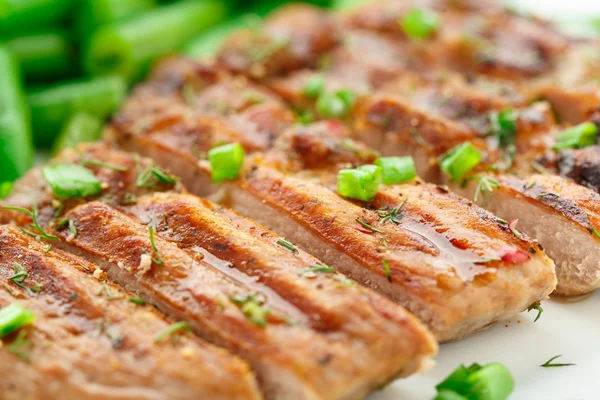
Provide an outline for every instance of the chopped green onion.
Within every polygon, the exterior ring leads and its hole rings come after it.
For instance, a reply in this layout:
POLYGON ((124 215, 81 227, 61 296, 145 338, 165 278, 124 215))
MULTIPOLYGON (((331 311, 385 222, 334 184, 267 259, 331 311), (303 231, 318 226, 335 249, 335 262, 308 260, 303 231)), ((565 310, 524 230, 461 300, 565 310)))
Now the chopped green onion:
POLYGON ((95 195, 102 191, 102 187, 99 181, 93 173, 88 169, 79 165, 73 164, 56 164, 43 167, 43 176, 57 196, 62 198, 85 197, 95 195))
POLYGON ((388 185, 406 182, 412 180, 417 176, 415 164, 412 157, 409 156, 405 157, 382 157, 376 160, 375 164, 382 168, 382 179, 384 184, 388 185))
POLYGON ((356 94, 350 90, 340 90, 335 92, 324 92, 319 95, 316 105, 316 109, 321 116, 327 118, 341 118, 346 116, 352 109, 356 100, 356 94))
POLYGON ((305 96, 310 99, 314 99, 320 96, 323 91, 324 91, 325 83, 324 79, 322 75, 317 74, 312 76, 307 83, 304 88, 303 92, 305 96))
POLYGON ((466 397, 449 390, 442 390, 437 393, 439 394, 432 400, 470 400, 466 397))
POLYGON ((6 307, 5 307, 0 310, 0 338, 2 338, 13 332, 17 331, 21 328, 34 322, 35 318, 35 314, 18 303, 14 303, 6 307))
POLYGON ((415 39, 423 39, 431 36, 438 28, 440 21, 437 13, 425 8, 414 7, 400 20, 400 25, 405 34, 409 37, 415 39))
POLYGON ((338 172, 337 181, 337 187, 338 193, 342 196, 363 201, 372 201, 376 194, 381 180, 381 168, 374 165, 366 165, 353 169, 343 169, 338 172))
POLYGON ((440 167, 453 181, 457 181, 463 178, 465 174, 466 174, 474 168, 480 163, 482 157, 480 152, 469 143, 464 143, 455 147, 442 156, 440 163, 440 167))
POLYGON ((1 183, 0 184, 0 199, 3 199, 7 197, 8 195, 12 190, 13 185, 12 182, 3 182, 1 183))
POLYGON ((156 335, 154 339, 155 342, 162 342, 168 337, 181 332, 181 333, 191 331, 191 326, 186 322, 178 322, 171 325, 156 335))
POLYGON ((276 243, 284 247, 294 253, 298 251, 296 247, 290 242, 280 237, 276 243))
POLYGON ((493 112, 490 116, 492 131, 498 139, 499 145, 504 148, 515 144, 517 128, 516 121, 517 115, 510 107, 500 112, 493 112))
POLYGON ((488 400, 506 400, 514 388, 514 381, 510 373, 506 367, 498 363, 491 363, 484 366, 477 364, 473 364, 468 368, 462 365, 452 372, 443 382, 436 386, 438 393, 437 399, 444 400, 465 399, 488 400), (452 396, 453 393, 458 396, 452 396))
POLYGON ((350 111, 354 105, 356 101, 356 94, 354 91, 347 89, 343 89, 335 92, 335 95, 343 101, 348 111, 350 111))
POLYGON ((245 154, 243 147, 238 143, 231 143, 212 148, 208 153, 208 159, 212 167, 212 181, 216 183, 237 178, 244 162, 245 154))
POLYGON ((594 124, 590 122, 586 122, 569 128, 559 134, 553 150, 560 150, 568 148, 583 148, 595 144, 598 133, 598 127, 594 124))

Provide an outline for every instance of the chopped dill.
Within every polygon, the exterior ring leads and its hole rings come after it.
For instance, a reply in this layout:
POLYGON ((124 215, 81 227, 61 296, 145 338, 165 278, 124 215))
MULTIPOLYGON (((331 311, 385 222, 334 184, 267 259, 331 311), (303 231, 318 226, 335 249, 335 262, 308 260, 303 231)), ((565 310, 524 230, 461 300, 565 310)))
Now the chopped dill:
POLYGON ((46 233, 39 224, 38 219, 38 211, 35 205, 32 210, 29 210, 21 207, 11 206, 3 206, 2 208, 6 210, 23 212, 31 218, 33 222, 30 226, 35 229, 38 233, 37 234, 31 231, 24 228, 21 228, 22 231, 31 236, 35 237, 39 237, 43 239, 56 240, 60 239, 56 236, 46 233))

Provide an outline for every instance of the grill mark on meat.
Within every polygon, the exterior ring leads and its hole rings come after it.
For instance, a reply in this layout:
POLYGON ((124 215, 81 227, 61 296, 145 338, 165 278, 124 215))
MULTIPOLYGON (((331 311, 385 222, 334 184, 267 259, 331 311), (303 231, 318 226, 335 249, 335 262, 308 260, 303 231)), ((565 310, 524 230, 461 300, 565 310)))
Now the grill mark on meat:
POLYGON ((553 188, 546 187, 543 183, 543 178, 540 176, 532 176, 530 181, 526 182, 515 177, 503 176, 500 179, 503 186, 514 190, 523 196, 538 203, 543 204, 555 210, 567 218, 588 229, 591 225, 585 210, 579 206, 576 202, 559 194, 553 192, 553 188), (536 184, 528 188, 529 183, 535 181, 536 184))
MULTIPOLYGON (((289 303, 302 310, 294 326, 286 319, 279 306, 268 299, 265 307, 272 309, 268 319, 268 338, 250 324, 238 308, 228 301, 227 296, 217 297, 213 289, 224 286, 239 295, 258 286, 246 286, 223 279, 206 262, 213 261, 207 256, 193 258, 191 254, 163 241, 163 222, 175 228, 172 220, 156 217, 156 246, 163 260, 163 266, 143 262, 142 257, 158 259, 150 242, 148 228, 137 224, 110 208, 130 210, 138 205, 103 205, 97 202, 66 207, 64 217, 72 220, 79 234, 69 241, 55 244, 93 260, 110 273, 111 278, 141 293, 151 302, 179 319, 188 320, 204 337, 234 350, 249 358, 260 375, 262 387, 268 397, 312 398, 317 395, 324 398, 360 397, 375 387, 397 376, 410 374, 421 367, 427 358, 436 351, 433 339, 423 326, 407 312, 377 295, 361 288, 346 287, 344 281, 332 276, 303 277, 298 274, 319 261, 300 251, 293 254, 276 243, 279 237, 249 221, 244 224, 240 217, 225 210, 211 211, 216 206, 192 197, 175 197, 173 203, 140 195, 135 203, 161 205, 181 211, 192 210, 200 203, 204 206, 196 211, 223 215, 204 226, 209 235, 203 238, 192 235, 194 229, 187 229, 190 216, 184 211, 181 229, 173 238, 180 246, 183 239, 191 247, 200 245, 221 259, 234 264, 246 261, 243 269, 261 271, 260 280, 289 303), (234 241, 231 236, 237 230, 250 231, 234 241), (318 363, 327 355, 327 371, 335 371, 334 375, 321 371, 326 366, 318 363), (266 254, 271 254, 274 265, 263 260, 266 254), (286 376, 286 387, 280 388, 282 376, 286 376), (198 312, 208 317, 198 323, 198 312), (214 234, 222 236, 217 242, 210 238, 214 234), (187 269, 180 268, 177 264, 195 266, 187 269), (236 229, 230 225, 236 220, 236 229), (220 305, 226 305, 224 313, 220 305), (279 356, 266 355, 273 352, 279 356), (176 204, 189 206, 180 208, 176 204)), ((42 199, 50 204, 52 195, 43 180, 38 180, 42 199)), ((23 181, 39 179, 39 171, 33 170, 23 181)), ((57 235, 63 239, 70 235, 69 230, 62 228, 57 235)), ((17 223, 27 225, 30 220, 16 219, 17 223)), ((142 222, 148 223, 148 216, 144 213, 142 222)), ((115 152, 120 158, 126 154, 115 152)))
MULTIPOLYGON (((175 344, 154 344, 155 335, 167 328, 169 324, 149 307, 135 305, 126 300, 131 294, 108 282, 99 281, 90 275, 97 267, 82 259, 55 249, 47 253, 45 244, 27 236, 14 227, 0 226, 0 276, 4 280, 13 274, 12 262, 17 262, 24 267, 29 275, 24 285, 40 284, 41 290, 32 296, 15 286, 7 286, 10 291, 0 290, 0 308, 16 301, 36 314, 36 319, 32 325, 23 329, 30 344, 21 350, 31 359, 28 364, 9 352, 6 345, 0 351, 0 368, 3 378, 0 384, 0 396, 11 398, 16 394, 38 398, 50 396, 55 398, 126 399, 134 398, 152 400, 167 397, 175 399, 191 399, 203 396, 218 399, 261 399, 247 365, 239 359, 198 339, 182 336, 175 344), (198 380, 197 376, 211 375, 211 380, 198 380), (112 301, 103 294, 103 289, 112 295, 112 301)), ((3 339, 8 346, 14 335, 3 339)))

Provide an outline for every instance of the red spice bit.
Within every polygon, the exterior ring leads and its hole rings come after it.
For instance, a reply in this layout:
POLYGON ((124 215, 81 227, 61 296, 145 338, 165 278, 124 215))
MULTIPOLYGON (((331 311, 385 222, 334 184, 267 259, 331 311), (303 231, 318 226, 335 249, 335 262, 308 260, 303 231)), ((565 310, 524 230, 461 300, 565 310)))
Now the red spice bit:
POLYGON ((501 258, 502 261, 516 264, 525 262, 530 260, 531 258, 530 254, 522 250, 515 248, 511 247, 507 248, 501 258))
POLYGON ((344 127, 343 123, 338 120, 332 119, 330 119, 326 121, 326 126, 327 130, 334 134, 339 136, 343 135, 344 131, 344 127))

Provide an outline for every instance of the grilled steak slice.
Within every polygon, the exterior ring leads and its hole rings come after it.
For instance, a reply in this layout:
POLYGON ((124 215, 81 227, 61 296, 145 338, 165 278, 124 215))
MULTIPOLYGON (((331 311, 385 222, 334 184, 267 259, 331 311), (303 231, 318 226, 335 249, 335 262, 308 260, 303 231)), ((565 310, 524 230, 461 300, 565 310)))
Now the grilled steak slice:
MULTIPOLYGON (((173 196, 139 196, 131 203, 116 203, 108 193, 96 198, 107 203, 89 203, 75 207, 91 198, 65 204, 61 215, 53 219, 37 219, 45 229, 57 229, 64 242, 57 244, 92 259, 108 271, 112 279, 139 293, 177 319, 186 319, 201 336, 238 352, 251 361, 269 398, 359 398, 378 386, 398 376, 407 375, 422 367, 435 352, 436 345, 428 331, 406 311, 372 292, 347 285, 351 283, 314 258, 299 250, 292 252, 278 243, 279 237, 250 221, 198 198, 176 194, 173 190, 173 196), (155 248, 150 241, 149 222, 152 226, 155 248), (122 210, 134 218, 136 222, 115 210, 122 210), (267 327, 256 326, 264 319, 267 327), (306 349, 314 356, 306 359, 306 349)), ((132 179, 127 172, 94 169, 104 186, 134 190, 126 183, 132 179)), ((19 206, 30 209, 34 205, 25 201, 39 200, 41 204, 53 204, 52 192, 39 184, 34 198, 20 193, 21 182, 7 204, 20 198, 19 206)), ((121 160, 121 165, 126 165, 127 154, 105 149, 101 160, 121 160)), ((19 213, 6 211, 6 217, 26 227, 32 220, 19 213)), ((101 146, 83 146, 81 154, 88 157, 92 150, 99 153, 101 146)), ((33 170, 23 183, 39 178, 39 172, 33 170)), ((61 158, 67 161, 73 153, 67 152, 61 158)), ((139 159, 140 164, 149 162, 139 159)))
MULTIPOLYGON (((414 233, 400 227, 392 229, 398 238, 396 245, 407 254, 416 254, 412 259, 402 253, 389 262, 392 276, 397 273, 399 282, 388 283, 383 268, 383 254, 375 248, 382 245, 380 239, 376 239, 378 245, 371 249, 374 254, 362 259, 355 260, 363 250, 361 238, 356 237, 355 218, 362 218, 362 207, 351 205, 323 186, 313 185, 323 193, 325 210, 314 215, 296 213, 294 205, 301 205, 308 197, 287 180, 283 180, 294 195, 294 204, 288 204, 286 199, 270 193, 269 186, 279 187, 278 177, 271 179, 269 173, 255 180, 252 171, 247 179, 238 185, 234 184, 229 186, 230 199, 235 208, 307 248, 318 257, 340 269, 362 283, 373 282, 372 286, 404 305, 428 323, 439 339, 447 340, 463 336, 492 322, 513 315, 548 294, 555 286, 552 263, 543 256, 527 262, 522 269, 531 272, 531 281, 544 282, 535 285, 540 289, 524 296, 517 296, 509 307, 490 311, 484 308, 470 316, 461 304, 449 306, 442 301, 438 304, 428 304, 429 296, 420 296, 419 289, 410 290, 412 280, 423 279, 428 282, 434 277, 438 262, 447 268, 440 275, 448 276, 468 287, 473 276, 457 277, 453 270, 461 261, 455 263, 450 253, 439 254, 436 245, 414 233), (322 237, 328 227, 315 227, 312 218, 331 213, 337 209, 342 210, 346 206, 353 207, 355 215, 348 227, 341 230, 336 236, 322 237), (354 245, 347 248, 339 248, 340 237, 356 238, 354 245), (303 220, 312 229, 306 232, 297 227, 303 220), (405 257, 411 262, 404 264, 401 257, 405 257), (324 251, 332 246, 338 249, 324 251), (281 215, 281 221, 275 221, 281 215)), ((326 185, 330 184, 319 169, 336 165, 365 163, 373 160, 373 152, 358 143, 358 152, 352 151, 338 152, 340 147, 353 145, 348 137, 331 138, 329 131, 315 133, 331 143, 319 143, 301 135, 293 135, 293 155, 290 147, 278 149, 279 145, 285 145, 286 138, 274 142, 275 149, 268 152, 266 156, 271 164, 277 165, 281 170, 292 171, 307 179, 316 179, 326 185), (289 162, 288 156, 292 156, 300 164, 295 166, 289 162)), ((165 148, 157 162, 176 170, 196 175, 209 174, 206 163, 190 160, 185 166, 179 161, 193 158, 188 149, 181 148, 174 153, 165 148), (172 157, 182 151, 187 153, 187 157, 172 157)), ((431 226, 442 231, 453 230, 451 224, 445 225, 439 222, 436 216, 437 210, 429 209, 424 219, 416 213, 414 219, 427 225, 426 220, 437 221, 431 226)), ((499 235, 502 239, 497 244, 498 258, 502 258, 507 247, 511 247, 510 240, 500 227, 496 227, 497 232, 484 233, 487 238, 499 235)), ((140 140, 129 148, 147 154, 157 154, 147 150, 156 144, 148 135, 139 135, 140 140)), ((473 247, 469 263, 483 274, 486 267, 478 266, 476 261, 487 257, 482 248, 473 247)), ((452 197, 445 201, 456 207, 455 212, 463 212, 468 209, 452 197)), ((112 134, 116 142, 121 142, 121 137, 129 135, 114 127, 112 134)), ((335 122, 326 122, 327 130, 343 130, 343 126, 335 122)), ((402 199, 395 193, 390 195, 399 205, 402 199)), ((437 282, 428 289, 433 293, 438 291, 437 282)), ((177 141, 178 131, 171 131, 170 136, 177 141)), ((526 251, 531 245, 520 243, 526 251)), ((463 236, 456 243, 469 239, 463 236)), ((279 178, 284 176, 273 170, 279 178)), ((450 243, 446 249, 455 247, 450 243)), ((298 180, 297 185, 303 185, 302 181, 298 180)), ((504 288, 497 293, 506 293, 504 288)))
POLYGON ((240 142, 245 148, 255 151, 268 149, 278 134, 293 121, 294 117, 281 100, 265 89, 253 84, 241 76, 233 77, 214 68, 181 59, 172 59, 160 65, 150 81, 139 86, 116 117, 107 133, 108 138, 118 143, 123 149, 139 151, 143 155, 151 157, 160 165, 176 163, 182 179, 191 185, 187 188, 192 192, 208 195, 218 190, 205 175, 197 173, 195 168, 189 169, 188 165, 197 163, 198 159, 205 158, 207 151, 218 143, 229 142, 240 142))
MULTIPOLYGON (((37 220, 41 226, 47 226, 60 221, 63 212, 78 205, 93 199, 99 199, 111 205, 125 205, 137 202, 137 197, 148 193, 160 191, 169 191, 180 192, 184 190, 176 178, 149 160, 136 155, 112 150, 101 144, 90 144, 81 147, 77 150, 67 149, 53 162, 82 165, 91 170, 102 184, 102 191, 97 195, 85 199, 81 198, 59 199, 54 196, 51 188, 43 177, 41 168, 32 169, 28 174, 15 183, 14 188, 10 196, 0 202, 0 205, 19 207, 30 210, 37 209, 37 220)), ((0 214, 0 223, 15 221, 20 224, 29 220, 27 216, 20 212, 3 210, 0 214)))
POLYGON ((337 45, 341 41, 340 25, 337 17, 317 7, 300 4, 295 4, 280 9, 267 19, 261 30, 247 30, 235 32, 226 43, 219 55, 218 64, 233 72, 247 74, 255 78, 283 74, 291 70, 307 67, 316 67, 322 55, 337 45))
POLYGON ((550 153, 542 157, 539 161, 542 166, 588 188, 600 193, 600 145, 586 147, 582 149, 564 149, 557 153, 550 153))
POLYGON ((20 332, 4 338, 4 344, 0 349, 0 397, 7 400, 16 399, 146 399, 261 399, 249 367, 244 362, 222 350, 190 336, 173 336, 173 341, 156 342, 156 337, 170 325, 149 306, 137 305, 127 300, 133 295, 101 278, 93 264, 37 241, 14 227, 0 225, 0 275, 4 288, 0 293, 0 308, 16 302, 33 311, 36 316, 34 323, 20 332), (9 280, 17 273, 25 272, 24 279, 9 280))
POLYGON ((233 207, 305 248, 310 248, 313 254, 364 285, 374 288, 403 305, 425 322, 440 340, 455 339, 481 328, 494 321, 508 318, 551 292, 555 285, 553 264, 529 239, 517 240, 489 214, 467 202, 463 203, 432 186, 422 184, 401 186, 380 192, 373 203, 362 207, 343 200, 328 188, 305 179, 291 177, 256 162, 243 179, 230 187, 230 200, 233 207), (398 210, 403 222, 381 223, 385 213, 394 209, 398 210), (514 280, 526 282, 537 289, 515 295, 514 280), (480 297, 497 300, 488 304, 480 301, 480 297), (451 215, 463 215, 461 220, 451 215), (464 231, 456 225, 468 227, 464 231), (537 254, 529 255, 530 248, 537 254), (500 309, 493 304, 503 304, 500 309))
MULTIPOLYGON (((600 249, 600 194, 557 176, 545 175, 532 175, 521 179, 510 176, 494 176, 500 185, 489 194, 485 207, 500 217, 510 220, 518 218, 519 228, 538 239, 550 257, 555 261, 558 280, 558 285, 555 293, 559 295, 575 295, 584 294, 600 287, 600 281, 598 277, 600 249)), ((477 186, 473 183, 462 189, 457 187, 456 191, 463 191, 464 196, 473 196, 477 186)))
MULTIPOLYGON (((185 250, 153 233, 153 226, 165 228, 172 214, 152 214, 147 227, 102 203, 92 202, 69 211, 65 217, 72 221, 78 233, 74 238, 67 229, 59 229, 57 234, 62 240, 61 245, 94 261, 104 269, 112 279, 136 292, 176 319, 187 321, 198 335, 230 349, 248 359, 255 370, 267 397, 280 399, 361 398, 379 385, 401 375, 413 373, 435 352, 435 344, 425 329, 404 310, 373 294, 364 294, 357 288, 350 288, 336 280, 337 275, 316 278, 330 280, 322 294, 318 286, 311 286, 311 278, 298 273, 311 267, 307 262, 290 268, 286 279, 280 269, 288 264, 273 266, 272 261, 253 277, 243 271, 261 267, 260 260, 245 259, 239 263, 232 263, 212 255, 206 248, 224 245, 223 240, 208 241, 190 239, 194 234, 192 229, 182 229, 168 238, 194 247, 185 250), (255 276, 262 273, 276 282, 284 280, 291 295, 289 300, 281 295, 285 290, 273 283, 273 290, 255 276), (339 309, 327 309, 330 300, 353 304, 351 314, 339 309)), ((223 235, 235 229, 224 224, 204 226, 204 230, 213 229, 213 237, 220 228, 223 235)), ((210 214, 209 209, 199 207, 194 216, 200 221, 205 213, 210 214)), ((201 203, 191 198, 178 203, 185 204, 201 203)), ((273 251, 265 249, 263 255, 273 251)))

